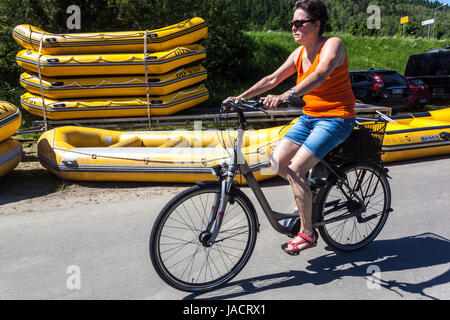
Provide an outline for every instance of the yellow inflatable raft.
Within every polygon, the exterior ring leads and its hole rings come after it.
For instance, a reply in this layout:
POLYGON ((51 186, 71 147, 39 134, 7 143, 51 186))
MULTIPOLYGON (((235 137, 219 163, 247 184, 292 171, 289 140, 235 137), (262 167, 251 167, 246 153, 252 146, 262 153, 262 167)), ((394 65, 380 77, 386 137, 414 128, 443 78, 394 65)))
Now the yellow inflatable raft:
MULTIPOLYGON (((122 97, 100 98, 55 100, 44 98, 47 118, 54 120, 92 118, 134 117, 148 116, 147 98, 145 97, 122 97)), ((166 116, 194 106, 208 99, 209 95, 207 88, 202 84, 200 85, 183 89, 164 96, 151 96, 149 101, 150 105, 150 114, 154 116, 166 116)), ((21 96, 21 105, 29 112, 39 116, 43 116, 43 107, 41 95, 34 95, 28 92, 21 96)))
MULTIPOLYGON (((17 25, 13 31, 13 36, 17 43, 27 49, 38 51, 42 40, 41 54, 59 55, 87 53, 138 52, 143 52, 146 31, 107 32, 99 33, 50 34, 39 28, 29 25, 17 25)), ((202 18, 196 17, 176 24, 159 29, 147 31, 147 48, 148 52, 154 52, 165 51, 171 48, 194 43, 202 39, 207 37, 208 29, 206 23, 202 18)))
MULTIPOLYGON (((38 141, 38 154, 41 164, 60 178, 69 180, 138 181, 169 182, 185 182, 190 183, 203 180, 216 180, 210 171, 211 167, 230 158, 232 143, 236 136, 236 131, 189 131, 123 132, 101 129, 74 127, 60 127, 44 133, 38 141)), ((450 108, 433 112, 393 117, 397 124, 388 124, 383 147, 383 161, 388 162, 450 153, 450 147, 448 131, 450 127, 450 108)), ((290 127, 289 125, 251 131, 246 131, 243 152, 258 181, 276 176, 268 167, 269 157, 279 141, 290 127)), ((238 177, 238 181, 244 183, 242 177, 238 177)))
POLYGON ((19 109, 11 103, 4 101, 0 101, 0 142, 8 138, 16 133, 20 127, 22 119, 21 113, 19 109))
POLYGON ((12 138, 8 138, 0 143, 0 177, 2 177, 17 167, 21 159, 22 147, 21 143, 16 140, 12 138))
MULTIPOLYGON (((52 78, 42 77, 42 84, 43 92, 45 97, 56 100, 60 99, 102 97, 127 96, 146 96, 146 82, 144 76, 136 75, 128 75, 127 76, 105 77, 52 78)), ((200 65, 177 69, 177 70, 161 75, 150 75, 148 78, 149 94, 155 96, 166 95, 183 88, 191 86, 207 79, 207 73, 205 68, 200 65)), ((37 95, 41 95, 41 87, 39 77, 35 74, 25 72, 20 75, 20 83, 26 90, 37 95)))
POLYGON ((388 123, 383 144, 383 149, 384 153, 382 156, 383 162, 389 162, 441 155, 450 154, 450 108, 428 112, 403 115, 392 116, 393 120, 398 124, 388 123))
MULTIPOLYGON (((61 127, 45 132, 38 141, 38 154, 41 164, 60 178, 68 180, 138 181, 171 182, 192 182, 204 180, 215 180, 210 168, 230 158, 232 143, 236 136, 236 131, 186 131, 182 130, 151 132, 123 132, 101 129, 72 127, 61 127)), ((281 135, 284 134, 285 126, 246 132, 243 152, 257 180, 263 180, 274 176, 273 172, 268 168, 268 160, 281 135)), ((245 183, 242 178, 238 176, 237 180, 245 183)))
POLYGON ((145 65, 149 74, 163 74, 180 67, 203 60, 206 56, 206 52, 204 47, 198 44, 193 44, 181 47, 177 47, 169 50, 144 55, 143 53, 124 53, 64 55, 41 55, 39 59, 38 51, 28 50, 21 50, 16 57, 17 64, 26 70, 38 73, 38 68, 42 76, 55 77, 89 76, 108 75, 116 75, 145 74, 145 65))

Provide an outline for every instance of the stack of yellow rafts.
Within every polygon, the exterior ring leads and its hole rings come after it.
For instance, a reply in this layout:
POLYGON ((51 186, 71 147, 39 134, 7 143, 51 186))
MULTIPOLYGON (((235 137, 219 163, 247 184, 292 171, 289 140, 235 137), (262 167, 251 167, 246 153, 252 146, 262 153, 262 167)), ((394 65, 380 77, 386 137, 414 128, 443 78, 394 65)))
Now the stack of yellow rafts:
MULTIPOLYGON (((73 180, 138 181, 169 182, 191 182, 216 179, 211 173, 211 167, 229 159, 233 142, 236 137, 236 131, 174 131, 124 132, 101 129, 74 127, 62 127, 44 132, 38 143, 38 154, 41 164, 62 179, 73 180)), ((383 145, 384 153, 382 157, 384 162, 389 162, 440 155, 450 154, 450 107, 449 109, 393 117, 397 123, 388 123, 383 145)), ((262 180, 276 176, 268 167, 269 157, 277 144, 295 120, 290 125, 250 131, 246 131, 244 141, 243 153, 257 180, 262 180)))
POLYGON ((8 102, 0 101, 0 177, 4 176, 15 168, 20 161, 22 151, 22 147, 20 142, 10 137, 17 132, 21 124, 21 114, 18 108, 8 102))
POLYGON ((207 36, 208 31, 206 23, 202 18, 196 17, 158 30, 98 33, 52 34, 30 25, 18 25, 13 32, 13 37, 24 49, 17 54, 16 62, 26 70, 20 77, 20 83, 28 92, 21 96, 21 105, 31 113, 42 116, 45 110, 47 118, 56 120, 67 119, 124 117, 154 115, 169 115, 194 106, 208 99, 209 93, 203 83, 207 77, 206 69, 200 64, 206 57, 205 48, 198 43, 207 36))

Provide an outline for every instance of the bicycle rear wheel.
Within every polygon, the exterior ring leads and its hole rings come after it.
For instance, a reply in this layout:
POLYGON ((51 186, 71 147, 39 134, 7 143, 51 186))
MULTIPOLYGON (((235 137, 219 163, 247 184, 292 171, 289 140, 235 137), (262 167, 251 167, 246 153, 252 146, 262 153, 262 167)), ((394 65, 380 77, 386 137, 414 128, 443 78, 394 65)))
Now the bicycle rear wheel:
POLYGON ((208 246, 204 240, 207 226, 216 195, 220 195, 221 190, 220 186, 203 186, 195 185, 176 196, 163 208, 156 220, 151 233, 150 242, 150 254, 152 263, 159 276, 169 285, 179 290, 191 292, 200 292, 214 289, 229 281, 239 273, 248 261, 254 249, 258 227, 255 209, 248 198, 242 191, 235 189, 234 201, 227 204, 220 231, 213 246, 208 246))
POLYGON ((391 206, 391 193, 389 184, 383 171, 378 166, 367 164, 352 164, 343 168, 342 171, 346 178, 346 182, 364 203, 365 210, 361 210, 361 206, 354 196, 347 190, 345 186, 339 184, 339 180, 332 181, 323 189, 320 202, 323 221, 334 221, 318 227, 322 237, 327 244, 337 249, 347 251, 359 249, 371 242, 380 232, 386 222, 391 206), (350 212, 357 212, 358 210, 362 212, 352 216, 350 212), (346 215, 350 215, 347 219, 343 219, 346 215))

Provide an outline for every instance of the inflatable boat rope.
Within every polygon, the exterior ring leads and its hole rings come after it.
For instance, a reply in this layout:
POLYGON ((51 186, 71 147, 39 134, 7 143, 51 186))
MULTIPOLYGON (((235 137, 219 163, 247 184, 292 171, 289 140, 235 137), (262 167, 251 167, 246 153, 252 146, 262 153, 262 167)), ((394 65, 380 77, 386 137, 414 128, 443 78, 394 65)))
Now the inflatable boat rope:
POLYGON ((146 91, 147 107, 148 125, 149 131, 151 128, 151 109, 149 97, 149 87, 148 78, 147 59, 145 58, 147 55, 147 46, 148 30, 145 30, 144 43, 144 61, 145 79, 146 91))
MULTIPOLYGON (((148 30, 145 30, 145 32, 140 32, 132 33, 125 35, 116 35, 112 34, 106 35, 103 33, 99 33, 91 35, 91 36, 83 34, 82 36, 78 36, 77 34, 57 34, 57 36, 61 36, 62 38, 69 39, 95 38, 100 37, 103 41, 107 38, 119 39, 123 38, 138 37, 142 37, 145 33, 145 38, 147 38, 148 34, 148 30)), ((193 19, 188 19, 188 20, 178 23, 174 25, 158 29, 159 31, 179 28, 183 28, 186 24, 192 20, 193 19)), ((31 25, 29 25, 30 33, 30 44, 31 42, 32 36, 32 32, 31 25)))
MULTIPOLYGON (((146 164, 151 163, 173 163, 173 160, 163 160, 159 159, 159 160, 148 158, 141 159, 137 158, 125 157, 116 156, 100 155, 78 151, 63 149, 64 148, 53 147, 54 150, 56 150, 78 154, 91 157, 93 159, 104 158, 122 160, 142 161, 146 164)), ((228 153, 228 157, 224 157, 209 159, 203 158, 199 161, 191 160, 187 161, 183 161, 183 163, 196 164, 201 164, 206 167, 209 162, 214 162, 220 160, 226 159, 231 157, 230 148, 223 148, 228 153)), ((259 154, 263 154, 260 150, 261 146, 254 151, 243 152, 243 155, 259 154)), ((264 146, 270 145, 280 140, 281 139, 277 139, 266 144, 264 146)))
MULTIPOLYGON (((175 94, 172 98, 166 101, 166 105, 167 104, 176 99, 178 96, 188 94, 194 93, 201 90, 203 87, 203 85, 201 85, 196 88, 192 90, 188 91, 180 91, 175 94)), ((99 104, 96 106, 101 107, 105 107, 110 106, 114 104, 120 104, 125 102, 121 101, 108 100, 103 104, 99 104)), ((126 105, 127 104, 131 104, 134 102, 143 103, 142 99, 137 98, 136 99, 127 101, 126 105)), ((58 102, 50 103, 46 105, 51 106, 54 108, 58 108, 61 103, 59 100, 58 102)), ((84 107, 89 107, 90 105, 81 101, 76 101, 77 105, 86 106, 84 107)), ((34 101, 33 97, 31 97, 29 101, 34 101)), ((149 104, 149 100, 147 98, 147 105, 149 104)), ((62 106, 61 107, 66 107, 64 106, 66 105, 62 106)))
MULTIPOLYGON (((133 103, 134 102, 142 103, 144 102, 140 99, 137 98, 133 100, 130 100, 125 103, 123 101, 119 101, 109 100, 102 104, 97 104, 96 107, 107 107, 116 104, 116 105, 121 104, 129 105, 133 103)), ((181 95, 186 95, 200 91, 203 87, 203 85, 199 85, 198 87, 192 90, 188 91, 178 91, 173 97, 166 101, 164 102, 168 105, 171 101, 176 100, 177 97, 181 95)), ((64 108, 65 106, 64 104, 59 101, 55 102, 48 103, 45 105, 55 108, 64 108)), ((91 106, 89 104, 81 101, 77 101, 76 104, 82 106, 87 107, 91 106)), ((29 101, 33 102, 37 100, 33 99, 36 97, 31 97, 30 96, 29 101)), ((147 100, 147 103, 149 103, 149 100, 147 100)))
MULTIPOLYGON (((101 87, 106 84, 117 85, 126 85, 126 84, 138 82, 139 83, 146 84, 146 81, 140 79, 136 77, 136 78, 131 79, 126 81, 114 81, 103 79, 97 84, 95 85, 90 85, 88 86, 79 84, 77 80, 75 80, 72 82, 68 84, 62 85, 58 85, 58 88, 70 88, 76 86, 81 88, 86 87, 90 89, 96 89, 101 87)), ((177 79, 177 73, 183 72, 186 68, 181 68, 177 70, 177 72, 170 75, 165 78, 158 78, 161 83, 165 82, 169 82, 172 79, 177 79)), ((28 80, 36 78, 32 75, 27 76, 29 77, 23 77, 23 80, 28 80)))
MULTIPOLYGON (((139 60, 144 61, 144 65, 147 61, 150 53, 144 53, 143 57, 142 58, 138 56, 132 55, 127 59, 119 60, 121 61, 115 60, 109 60, 101 55, 96 58, 93 60, 85 61, 81 61, 77 60, 74 56, 67 56, 67 60, 64 60, 64 63, 69 63, 72 61, 77 63, 81 65, 84 64, 89 64, 101 61, 110 63, 119 62, 123 63, 124 62, 129 62, 135 60, 139 60)), ((160 56, 158 59, 161 60, 165 58, 176 51, 181 49, 185 52, 196 52, 198 51, 185 47, 176 47, 171 50, 160 56)), ((42 56, 40 50, 38 53, 39 55, 37 61, 38 59, 38 64, 41 57, 42 56)), ((47 59, 47 62, 56 62, 54 61, 48 61, 47 59)), ((86 53, 85 55, 82 56, 86 56, 86 53)), ((42 37, 41 40, 42 42, 42 37)))
POLYGON ((40 85, 41 97, 43 109, 44 131, 47 131, 47 117, 45 101, 44 96, 44 92, 43 88, 41 72, 40 63, 41 53, 45 32, 43 32, 40 39, 39 51, 38 52, 37 66, 39 79, 40 85))
MULTIPOLYGON (((70 150, 56 147, 52 147, 53 150, 57 150, 81 155, 88 156, 92 159, 104 158, 107 159, 128 160, 135 161, 141 161, 146 164, 153 163, 162 163, 169 164, 174 162, 172 160, 168 160, 145 158, 144 159, 140 158, 123 157, 119 156, 99 155, 76 150, 70 150)), ((201 160, 195 161, 196 160, 183 161, 183 163, 196 164, 200 164, 204 166, 207 166, 209 162, 213 162, 226 159, 231 158, 232 154, 230 152, 231 148, 227 148, 226 145, 223 134, 219 135, 219 131, 216 131, 217 138, 222 141, 221 143, 224 150, 228 153, 228 157, 223 157, 210 159, 202 158, 201 160)), ((273 140, 261 145, 254 151, 249 151, 243 152, 243 155, 264 154, 264 151, 261 151, 262 148, 276 143, 282 139, 281 137, 273 140)), ((227 131, 230 140, 231 141, 230 131, 227 131)), ((286 126, 280 129, 280 133, 281 132, 286 126)), ((56 129, 53 134, 54 136, 56 133, 56 129)))

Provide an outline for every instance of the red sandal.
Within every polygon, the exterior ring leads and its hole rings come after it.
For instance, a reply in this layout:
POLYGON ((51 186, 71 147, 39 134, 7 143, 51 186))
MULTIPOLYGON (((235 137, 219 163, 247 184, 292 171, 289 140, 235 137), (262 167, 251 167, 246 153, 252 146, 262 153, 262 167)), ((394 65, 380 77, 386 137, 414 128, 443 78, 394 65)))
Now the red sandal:
POLYGON ((314 229, 312 237, 307 236, 299 232, 298 235, 301 239, 302 240, 296 241, 291 240, 286 243, 281 245, 282 250, 288 254, 293 255, 298 255, 303 250, 315 247, 317 244, 318 235, 316 231, 314 229), (299 245, 303 244, 306 243, 306 246, 299 248, 299 245), (292 247, 289 251, 288 247, 290 246, 292 247))

